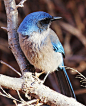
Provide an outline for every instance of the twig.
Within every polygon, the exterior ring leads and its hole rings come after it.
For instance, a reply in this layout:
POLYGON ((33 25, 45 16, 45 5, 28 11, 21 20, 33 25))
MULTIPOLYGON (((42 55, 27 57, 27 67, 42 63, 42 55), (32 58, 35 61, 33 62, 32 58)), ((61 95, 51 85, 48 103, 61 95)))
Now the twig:
POLYGON ((36 104, 37 100, 38 99, 35 99, 27 102, 21 103, 23 104, 19 104, 16 106, 40 106, 44 104, 42 103, 40 103, 36 104))
POLYGON ((29 100, 31 100, 31 96, 28 95, 28 91, 25 92, 25 97, 29 100))
POLYGON ((86 93, 86 89, 78 89, 80 90, 76 90, 74 91, 76 95, 86 94, 84 93, 86 93))
POLYGON ((24 2, 27 0, 21 0, 19 4, 15 6, 17 7, 16 8, 20 7, 24 7, 24 2))
POLYGON ((16 101, 14 99, 13 102, 14 102, 16 106, 18 106, 16 101))
POLYGON ((67 66, 62 66, 60 67, 65 67, 66 69, 70 69, 74 71, 75 71, 85 79, 86 79, 86 77, 84 76, 75 69, 72 68, 67 66))
POLYGON ((0 63, 1 63, 5 65, 11 69, 15 72, 20 76, 21 76, 21 73, 20 73, 11 66, 10 65, 6 63, 1 60, 0 59, 0 63))
POLYGON ((8 28, 4 27, 0 27, 3 29, 7 31, 8 31, 8 28))
MULTIPOLYGON (((70 69, 77 72, 79 75, 78 74, 76 78, 80 78, 81 80, 82 81, 79 81, 83 83, 81 84, 86 83, 86 77, 83 75, 78 71, 77 70, 70 67, 65 66, 61 66, 67 68, 65 69, 70 69)), ((80 86, 86 87, 86 86, 82 85, 80 86)))
POLYGON ((1 95, 8 98, 12 99, 19 102, 22 102, 17 99, 11 96, 10 94, 6 93, 4 89, 0 86, 0 88, 3 92, 2 94, 0 91, 0 95, 1 95), (3 95, 3 93, 4 93, 4 94, 3 95))
POLYGON ((25 102, 21 96, 20 95, 19 91, 17 89, 17 93, 19 97, 22 102, 25 102))

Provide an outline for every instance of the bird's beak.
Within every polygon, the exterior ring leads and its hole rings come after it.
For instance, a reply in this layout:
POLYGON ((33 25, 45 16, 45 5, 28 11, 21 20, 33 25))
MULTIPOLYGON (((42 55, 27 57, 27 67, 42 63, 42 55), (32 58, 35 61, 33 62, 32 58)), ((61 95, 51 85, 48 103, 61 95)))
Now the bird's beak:
POLYGON ((63 18, 61 17, 54 17, 50 20, 53 21, 63 18))

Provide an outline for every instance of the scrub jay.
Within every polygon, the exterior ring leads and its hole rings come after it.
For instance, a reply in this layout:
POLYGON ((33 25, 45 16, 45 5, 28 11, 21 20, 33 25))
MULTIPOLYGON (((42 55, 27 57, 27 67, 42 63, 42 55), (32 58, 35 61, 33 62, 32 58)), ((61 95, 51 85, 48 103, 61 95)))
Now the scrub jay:
POLYGON ((17 31, 19 34, 19 42, 22 50, 28 60, 34 67, 43 71, 45 71, 48 77, 48 74, 53 72, 57 70, 57 74, 56 74, 59 81, 62 93, 66 95, 71 96, 75 98, 74 90, 73 89, 70 81, 66 71, 64 67, 61 66, 64 66, 63 59, 63 58, 65 55, 63 47, 59 40, 58 36, 56 34, 50 27, 52 21, 62 18, 60 17, 54 17, 47 13, 42 11, 37 11, 39 12, 34 12, 26 16, 20 25, 17 31), (64 76, 67 84, 66 85, 64 85, 64 81, 63 76, 64 76), (65 86, 67 85, 68 87, 66 90, 65 86), (64 74, 65 75, 60 74, 63 72, 64 74), (68 93, 65 93, 66 92, 68 93))

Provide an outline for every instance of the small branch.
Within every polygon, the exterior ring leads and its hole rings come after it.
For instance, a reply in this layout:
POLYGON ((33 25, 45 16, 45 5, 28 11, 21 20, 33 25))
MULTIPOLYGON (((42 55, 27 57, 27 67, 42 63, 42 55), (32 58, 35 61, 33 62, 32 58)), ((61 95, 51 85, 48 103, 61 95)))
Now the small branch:
POLYGON ((0 63, 1 63, 5 65, 11 69, 15 72, 20 76, 21 76, 21 73, 20 73, 11 66, 10 65, 6 63, 1 60, 0 59, 0 63))
POLYGON ((44 104, 42 103, 37 103, 37 99, 32 100, 27 102, 21 103, 23 104, 19 104, 16 106, 40 106, 44 104))
POLYGON ((21 97, 19 91, 17 89, 17 93, 21 101, 24 102, 23 98, 21 97))
POLYGON ((74 91, 76 95, 81 95, 86 93, 86 89, 78 89, 80 90, 76 90, 74 91))
POLYGON ((61 66, 64 67, 67 69, 72 69, 70 70, 75 71, 81 76, 85 79, 86 79, 86 77, 81 74, 80 72, 73 68, 66 66, 61 66))
POLYGON ((17 7, 16 8, 20 7, 24 7, 24 2, 27 0, 21 0, 19 4, 15 6, 17 7))
POLYGON ((82 85, 81 86, 86 88, 86 85, 83 85, 86 84, 86 77, 83 75, 78 71, 77 70, 70 67, 64 66, 61 67, 65 67, 67 69, 71 69, 73 71, 78 72, 76 73, 80 74, 75 77, 81 80, 80 83, 81 81, 82 85))
POLYGON ((6 93, 4 89, 0 86, 0 88, 3 92, 2 94, 0 91, 0 95, 1 95, 8 98, 12 99, 19 102, 22 102, 17 99, 11 96, 10 94, 6 93), (4 94, 3 95, 3 93, 4 93, 4 94))
POLYGON ((35 97, 36 98, 38 98, 42 101, 40 102, 47 103, 48 105, 55 106, 59 106, 57 105, 62 106, 85 106, 81 104, 76 101, 75 99, 67 97, 57 92, 52 90, 48 87, 47 87, 41 83, 42 82, 38 79, 33 77, 32 74, 33 73, 28 72, 30 73, 26 72, 28 73, 24 73, 24 77, 22 78, 14 78, 3 75, 0 75, 0 82, 1 86, 4 86, 11 89, 18 90, 24 90, 22 91, 27 92, 28 90, 28 94, 29 94, 35 97), (51 95, 53 96, 50 96, 51 95))
MULTIPOLYGON (((79 81, 83 84, 86 83, 86 77, 83 75, 78 71, 77 70, 70 67, 64 66, 61 67, 65 67, 67 69, 71 69, 73 71, 78 72, 76 73, 80 74, 75 77, 81 79, 81 81, 79 81)), ((86 87, 86 86, 82 85, 80 86, 86 87)))
POLYGON ((7 31, 8 31, 8 28, 4 27, 0 27, 3 29, 7 31))

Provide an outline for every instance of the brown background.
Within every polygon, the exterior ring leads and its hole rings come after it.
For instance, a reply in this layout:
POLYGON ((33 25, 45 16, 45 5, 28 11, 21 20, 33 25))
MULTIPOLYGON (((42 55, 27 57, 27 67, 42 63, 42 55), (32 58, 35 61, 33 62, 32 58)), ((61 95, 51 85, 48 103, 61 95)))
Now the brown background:
MULTIPOLYGON (((73 68, 76 69, 85 76, 86 76, 86 37, 86 0, 27 0, 24 5, 24 8, 18 8, 19 14, 19 25, 22 20, 23 20, 25 16, 32 12, 39 11, 44 11, 49 13, 54 16, 61 16, 62 18, 62 19, 56 22, 53 22, 51 26, 52 28, 57 34, 65 50, 66 58, 64 59, 65 65, 73 68)), ((4 30, 0 28, 0 59, 9 64, 17 70, 19 71, 19 68, 15 59, 9 48, 7 40, 8 39, 7 32, 4 30)), ((78 74, 75 72, 70 71, 72 70, 67 70, 69 76, 75 92, 77 100, 85 105, 86 105, 86 89, 85 87, 81 87, 82 83, 80 83, 80 79, 75 78, 78 74)), ((0 0, 0 26, 6 27, 6 14, 3 0, 0 0)), ((0 74, 3 74, 14 77, 18 77, 19 76, 6 66, 1 64, 0 64, 0 74)), ((14 104, 11 100, 4 97, 0 96, 0 106, 14 106, 14 104)), ((45 84, 55 90, 55 89, 57 90, 54 85, 52 88, 52 85, 50 77, 49 77, 45 84)), ((16 98, 18 98, 16 91, 5 89, 8 92, 16 98)), ((16 4, 18 4, 20 0, 16 0, 16 4)), ((21 94, 22 97, 26 99, 24 96, 24 94, 21 94)), ((82 86, 86 86, 86 84, 82 84, 84 85, 82 86)), ((86 81, 84 82, 86 83, 86 81)))

